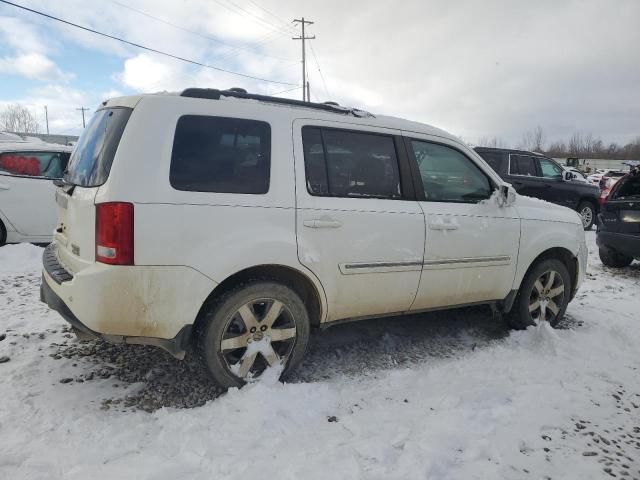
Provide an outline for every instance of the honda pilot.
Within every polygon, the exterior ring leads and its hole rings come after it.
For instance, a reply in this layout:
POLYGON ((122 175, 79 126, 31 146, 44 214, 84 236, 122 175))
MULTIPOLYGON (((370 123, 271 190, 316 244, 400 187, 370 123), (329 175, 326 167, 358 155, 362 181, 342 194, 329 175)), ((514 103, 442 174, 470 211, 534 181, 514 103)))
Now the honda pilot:
POLYGON ((581 217, 574 211, 518 195, 477 154, 456 137, 431 126, 331 104, 313 103, 251 94, 239 89, 222 90, 191 88, 177 94, 140 95, 111 99, 100 106, 80 139, 56 195, 58 222, 53 243, 44 252, 41 298, 64 317, 82 338, 97 337, 112 342, 155 345, 182 359, 190 344, 196 347, 215 381, 225 387, 238 386, 273 367, 285 378, 301 361, 313 327, 323 328, 346 321, 488 303, 518 329, 543 321, 556 326, 585 276, 587 250, 581 217))

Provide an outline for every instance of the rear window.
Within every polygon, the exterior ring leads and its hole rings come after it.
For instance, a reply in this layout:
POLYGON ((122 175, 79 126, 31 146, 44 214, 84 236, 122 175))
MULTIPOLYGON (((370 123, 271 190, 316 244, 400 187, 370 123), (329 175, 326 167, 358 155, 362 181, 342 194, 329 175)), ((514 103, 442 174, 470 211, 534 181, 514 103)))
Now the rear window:
POLYGON ((130 108, 109 108, 99 110, 94 114, 86 128, 80 137, 69 162, 69 167, 64 178, 66 182, 83 187, 95 187, 104 184, 108 178, 113 160, 123 132, 132 111, 130 108))
POLYGON ((63 152, 8 152, 0 154, 0 173, 6 172, 15 175, 55 179, 61 178, 66 167, 69 157, 69 153, 63 152))
POLYGON ((537 176, 534 160, 532 157, 524 155, 511 155, 510 157, 509 174, 514 175, 533 176, 537 176))
POLYGON ((637 175, 629 175, 625 178, 621 180, 614 194, 613 198, 617 199, 636 198, 640 198, 640 175, 636 174, 637 175))
POLYGON ((181 117, 177 123, 172 152, 170 171, 170 183, 176 190, 189 191, 225 193, 266 194, 269 188, 270 156, 270 125, 264 122, 242 119, 209 116, 187 115, 181 117))

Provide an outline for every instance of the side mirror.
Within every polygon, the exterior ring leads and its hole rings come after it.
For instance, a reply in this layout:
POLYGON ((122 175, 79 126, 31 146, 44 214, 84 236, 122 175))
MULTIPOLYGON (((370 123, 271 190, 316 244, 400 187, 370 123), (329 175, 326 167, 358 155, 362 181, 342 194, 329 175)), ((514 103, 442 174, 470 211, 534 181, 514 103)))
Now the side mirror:
POLYGON ((574 178, 574 174, 570 172, 565 170, 562 175, 562 180, 566 182, 569 181, 570 181, 574 178))
POLYGON ((516 200, 516 194, 514 188, 509 184, 505 183, 500 186, 499 204, 502 206, 508 206, 513 204, 516 200))

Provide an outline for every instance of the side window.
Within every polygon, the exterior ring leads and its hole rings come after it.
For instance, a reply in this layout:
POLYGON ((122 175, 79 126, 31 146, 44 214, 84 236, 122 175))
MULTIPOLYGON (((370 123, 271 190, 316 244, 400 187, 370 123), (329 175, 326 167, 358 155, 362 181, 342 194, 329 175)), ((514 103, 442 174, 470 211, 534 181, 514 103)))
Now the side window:
POLYGON ((187 115, 181 117, 177 123, 173 146, 170 169, 170 183, 176 190, 189 191, 227 193, 264 194, 269 188, 270 156, 270 126, 264 122, 249 120, 209 116, 187 115))
POLYGON ((457 150, 447 146, 416 140, 412 140, 411 142, 422 180, 427 201, 474 203, 489 197, 493 191, 491 183, 482 170, 469 158, 457 150))
POLYGON ((401 192, 397 158, 393 136, 315 127, 304 127, 302 130, 307 188, 311 195, 346 197, 370 197, 392 199, 401 198, 401 192))
POLYGON ((6 153, 0 154, 0 172, 4 172, 22 176, 42 177, 54 179, 62 178, 69 154, 64 152, 16 152, 14 153, 6 153))
POLYGON ((513 175, 534 176, 538 176, 534 160, 531 156, 525 155, 510 155, 509 174, 513 175))
POLYGON ((550 159, 543 158, 539 158, 539 163, 541 168, 542 176, 546 178, 562 179, 563 169, 550 159))

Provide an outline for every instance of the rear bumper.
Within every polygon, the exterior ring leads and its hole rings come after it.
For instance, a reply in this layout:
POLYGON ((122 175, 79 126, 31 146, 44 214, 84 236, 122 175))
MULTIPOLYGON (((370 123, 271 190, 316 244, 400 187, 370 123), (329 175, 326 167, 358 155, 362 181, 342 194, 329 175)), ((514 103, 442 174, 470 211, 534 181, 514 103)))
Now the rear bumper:
POLYGON ((173 339, 166 339, 150 337, 130 337, 118 335, 112 335, 102 334, 91 329, 81 322, 73 313, 60 297, 56 294, 43 277, 40 290, 40 299, 52 309, 59 313, 73 328, 77 336, 81 339, 85 339, 98 338, 113 343, 122 343, 152 345, 164 349, 178 359, 183 359, 189 344, 192 329, 191 325, 185 325, 173 339))
POLYGON ((41 293, 42 300, 59 313, 80 333, 86 336, 97 337, 113 343, 129 343, 154 345, 162 348, 179 358, 183 356, 189 340, 191 329, 205 300, 217 284, 196 270, 181 266, 114 266, 97 263, 91 263, 83 269, 74 272, 60 262, 57 251, 58 245, 54 242, 46 248, 43 257, 43 267, 41 293))
POLYGON ((640 258, 640 235, 626 234, 612 232, 598 231, 596 238, 597 245, 602 248, 608 248, 627 256, 636 258, 640 258))

